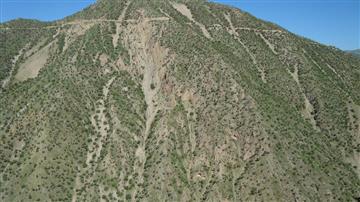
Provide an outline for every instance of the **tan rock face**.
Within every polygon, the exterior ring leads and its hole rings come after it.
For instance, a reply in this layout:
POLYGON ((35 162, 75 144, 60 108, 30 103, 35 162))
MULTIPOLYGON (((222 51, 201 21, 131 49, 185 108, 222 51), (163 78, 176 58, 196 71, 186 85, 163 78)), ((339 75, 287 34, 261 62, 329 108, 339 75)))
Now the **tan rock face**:
POLYGON ((25 63, 20 64, 20 66, 18 71, 15 76, 16 81, 24 81, 31 78, 36 78, 38 75, 40 71, 46 64, 51 52, 51 50, 55 48, 54 45, 55 47, 56 42, 52 42, 47 45, 36 52, 34 53, 23 62, 25 63))

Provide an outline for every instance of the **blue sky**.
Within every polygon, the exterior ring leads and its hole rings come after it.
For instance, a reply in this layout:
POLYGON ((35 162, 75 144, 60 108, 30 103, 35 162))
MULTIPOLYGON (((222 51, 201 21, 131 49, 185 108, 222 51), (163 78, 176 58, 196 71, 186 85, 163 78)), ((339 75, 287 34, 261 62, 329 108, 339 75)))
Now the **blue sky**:
MULTIPOLYGON (((221 3, 237 7, 254 15, 259 18, 276 23, 294 33, 328 45, 333 45, 339 48, 346 50, 356 49, 360 48, 360 0, 212 0, 215 2, 221 3)), ((2 22, 21 17, 48 21, 59 19, 76 12, 95 2, 95 0, 0 0, 0 21, 2 22)))

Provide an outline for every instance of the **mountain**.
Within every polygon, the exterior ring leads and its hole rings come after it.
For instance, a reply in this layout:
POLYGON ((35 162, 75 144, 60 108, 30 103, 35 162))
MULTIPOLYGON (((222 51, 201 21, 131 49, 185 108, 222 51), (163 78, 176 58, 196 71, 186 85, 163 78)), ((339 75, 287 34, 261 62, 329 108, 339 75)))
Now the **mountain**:
POLYGON ((241 10, 201 0, 176 0, 172 1, 154 0, 101 0, 82 11, 59 21, 45 23, 31 20, 20 19, 0 25, 0 78, 2 82, 0 104, 0 201, 302 201, 355 201, 360 195, 360 60, 340 50, 297 36, 274 24, 262 21, 241 10))
POLYGON ((347 51, 347 52, 352 54, 357 57, 360 57, 360 49, 356 49, 356 50, 347 51))

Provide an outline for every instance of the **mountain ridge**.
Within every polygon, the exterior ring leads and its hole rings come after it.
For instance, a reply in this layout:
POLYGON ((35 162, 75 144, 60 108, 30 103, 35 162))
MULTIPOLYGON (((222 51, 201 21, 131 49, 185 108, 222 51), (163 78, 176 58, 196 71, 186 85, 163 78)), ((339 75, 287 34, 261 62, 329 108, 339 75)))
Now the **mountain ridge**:
POLYGON ((62 25, 51 24, 49 29, 21 30, 0 30, 1 38, 6 38, 7 49, 1 49, 2 80, 7 79, 0 93, 0 142, 6 146, 0 150, 3 161, 0 165, 1 178, 0 196, 3 201, 20 200, 90 201, 95 200, 130 200, 135 201, 180 200, 288 201, 295 200, 306 201, 350 201, 359 196, 359 127, 360 107, 359 60, 340 51, 299 37, 270 23, 263 22, 237 9, 213 3, 195 3, 191 1, 102 1, 64 20, 62 25))
POLYGON ((360 49, 357 49, 353 50, 349 50, 345 52, 347 52, 352 54, 357 57, 360 57, 360 49))

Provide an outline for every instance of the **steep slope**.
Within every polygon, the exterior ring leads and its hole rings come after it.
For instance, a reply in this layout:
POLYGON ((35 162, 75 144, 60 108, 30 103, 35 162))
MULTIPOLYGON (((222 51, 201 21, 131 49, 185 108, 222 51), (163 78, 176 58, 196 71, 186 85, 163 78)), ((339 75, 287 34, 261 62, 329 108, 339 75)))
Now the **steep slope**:
POLYGON ((1 80, 5 81, 0 94, 0 139, 1 143, 0 154, 0 197, 2 201, 122 201, 341 201, 351 201, 360 196, 360 92, 360 60, 337 50, 297 36, 273 24, 262 21, 240 10, 200 0, 192 1, 179 0, 175 1, 139 0, 125 1, 101 0, 83 11, 60 21, 49 23, 24 23, 16 21, 1 25, 1 56, 1 80))

